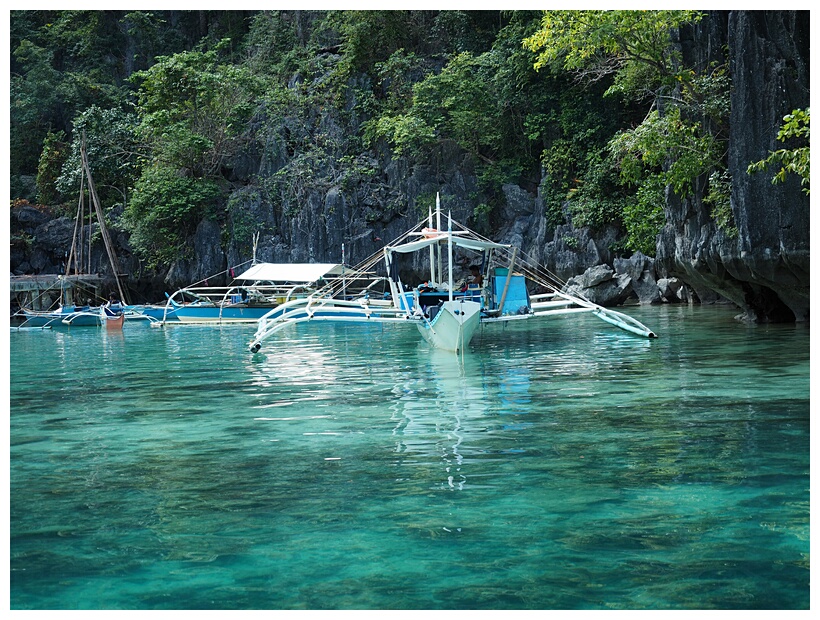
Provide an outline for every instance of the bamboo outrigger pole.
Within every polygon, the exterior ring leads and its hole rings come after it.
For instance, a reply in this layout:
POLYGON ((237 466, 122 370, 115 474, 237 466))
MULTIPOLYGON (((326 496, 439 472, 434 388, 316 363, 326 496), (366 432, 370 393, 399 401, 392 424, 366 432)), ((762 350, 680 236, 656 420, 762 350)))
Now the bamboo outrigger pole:
POLYGON ((77 213, 75 219, 74 233, 72 239, 72 244, 66 264, 65 274, 68 275, 72 264, 74 265, 74 275, 80 275, 84 267, 83 262, 83 252, 82 225, 84 214, 84 199, 83 201, 85 173, 81 177, 80 193, 79 196, 77 213))

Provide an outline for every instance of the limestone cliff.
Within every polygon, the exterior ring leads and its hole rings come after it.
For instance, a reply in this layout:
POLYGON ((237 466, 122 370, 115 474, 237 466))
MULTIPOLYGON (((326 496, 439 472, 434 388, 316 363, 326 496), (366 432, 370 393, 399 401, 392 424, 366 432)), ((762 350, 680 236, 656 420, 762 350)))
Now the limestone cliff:
POLYGON ((789 178, 785 184, 772 185, 772 173, 746 174, 747 166, 783 146, 775 140, 784 115, 795 109, 809 107, 809 14, 801 11, 734 11, 718 14, 681 36, 681 48, 688 61, 702 68, 728 48, 732 82, 728 167, 732 178, 731 208, 738 233, 734 238, 717 229, 703 200, 702 186, 691 199, 681 200, 670 194, 665 205, 666 224, 657 242, 656 269, 682 279, 704 299, 716 293, 738 304, 749 321, 807 321, 809 313, 809 201, 797 178, 789 178))

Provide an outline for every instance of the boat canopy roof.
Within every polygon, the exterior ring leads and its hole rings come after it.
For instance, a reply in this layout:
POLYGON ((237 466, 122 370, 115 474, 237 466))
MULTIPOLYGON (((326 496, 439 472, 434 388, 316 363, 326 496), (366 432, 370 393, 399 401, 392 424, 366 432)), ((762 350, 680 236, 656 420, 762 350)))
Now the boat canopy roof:
POLYGON ((283 264, 269 263, 257 263, 235 278, 239 280, 305 283, 310 283, 328 275, 343 275, 344 265, 340 264, 310 263, 287 263, 283 264))
MULTIPOLYGON (((426 233, 424 238, 395 246, 387 246, 387 252, 394 252, 405 253, 414 252, 433 245, 441 243, 447 243, 449 234, 445 231, 426 233)), ((460 236, 458 232, 453 231, 452 236, 452 242, 454 246, 480 251, 491 249, 508 249, 512 246, 474 238, 460 236)))

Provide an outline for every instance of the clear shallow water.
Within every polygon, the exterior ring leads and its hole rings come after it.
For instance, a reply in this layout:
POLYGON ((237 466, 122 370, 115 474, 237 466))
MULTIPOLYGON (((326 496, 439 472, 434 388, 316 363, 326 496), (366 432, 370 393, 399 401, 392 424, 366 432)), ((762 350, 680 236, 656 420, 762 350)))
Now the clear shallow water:
POLYGON ((10 604, 12 609, 398 609, 809 608, 809 332, 806 326, 742 326, 728 309, 663 307, 629 310, 661 335, 653 342, 634 337, 589 316, 553 319, 530 331, 518 325, 484 327, 464 357, 430 350, 415 331, 379 325, 310 325, 287 333, 254 356, 246 351, 254 327, 126 327, 121 335, 83 327, 67 332, 19 332, 10 335, 10 604))

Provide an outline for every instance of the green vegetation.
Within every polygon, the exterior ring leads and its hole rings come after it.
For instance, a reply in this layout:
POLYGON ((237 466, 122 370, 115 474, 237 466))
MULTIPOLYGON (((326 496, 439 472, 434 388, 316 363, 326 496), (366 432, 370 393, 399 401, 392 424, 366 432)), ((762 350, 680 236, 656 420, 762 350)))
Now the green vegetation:
MULTIPOLYGON (((626 248, 654 255, 654 240, 663 225, 664 190, 669 187, 682 198, 690 196, 697 178, 724 178, 730 83, 725 67, 713 66, 701 74, 686 66, 670 44, 670 29, 698 23, 704 15, 694 11, 552 11, 544 14, 539 29, 524 41, 525 47, 539 53, 534 67, 573 72, 581 82, 610 81, 604 95, 634 105, 647 101, 651 108, 637 126, 616 131, 608 140, 609 161, 625 191, 612 209, 600 208, 614 192, 578 193, 585 200, 570 202, 575 212, 588 212, 590 202, 599 206, 600 216, 589 222, 604 221, 620 214, 626 231, 626 248)), ((719 205, 720 218, 715 221, 726 232, 732 232, 731 211, 727 209, 729 184, 715 182, 708 189, 712 202, 719 205)))
POLYGON ((214 180, 181 176, 162 166, 146 168, 134 187, 133 197, 126 212, 126 221, 132 231, 131 243, 149 258, 149 266, 170 262, 177 258, 191 258, 187 237, 194 232, 198 223, 202 218, 214 215, 220 188, 214 180))
MULTIPOLYGON (((11 155, 12 197, 34 199, 26 179, 36 177, 36 197, 49 204, 76 204, 80 176, 79 149, 84 135, 96 183, 106 207, 121 205, 133 248, 150 264, 161 265, 185 255, 188 237, 204 217, 247 232, 253 229, 236 192, 288 217, 297 215, 310 194, 337 186, 368 221, 386 220, 399 208, 384 195, 378 161, 386 153, 409 162, 437 164, 456 145, 478 180, 473 211, 476 223, 490 228, 498 220, 506 182, 542 192, 551 224, 563 223, 568 211, 576 226, 616 226, 625 232, 623 247, 654 255, 654 239, 663 222, 664 191, 668 188, 685 199, 700 180, 717 225, 731 235, 732 225, 725 157, 730 81, 725 65, 698 72, 684 64, 670 45, 670 30, 702 21, 704 14, 691 11, 11 11, 11 155)), ((808 146, 777 151, 749 171, 779 164, 778 181, 789 171, 800 175, 808 192, 808 146)), ((782 140, 809 139, 807 109, 788 116, 782 132, 782 140)))
POLYGON ((772 166, 781 166, 772 178, 772 184, 785 182, 788 173, 795 174, 800 177, 804 192, 810 195, 810 108, 795 110, 783 118, 784 122, 779 131, 777 137, 778 141, 784 142, 793 141, 803 145, 787 149, 780 149, 770 153, 768 157, 764 159, 749 165, 748 170, 750 174, 760 172, 772 166))
MULTIPOLYGON (((72 139, 61 160, 61 171, 50 190, 59 195, 76 199, 79 192, 82 170, 81 149, 84 138, 89 163, 98 193, 103 204, 107 206, 117 205, 126 206, 130 192, 140 175, 143 149, 137 138, 137 117, 132 113, 126 112, 119 108, 101 108, 97 106, 90 106, 75 118, 72 125, 72 139)), ((38 175, 38 186, 49 187, 43 181, 42 175, 38 175)), ((41 170, 44 163, 41 157, 41 170)))

